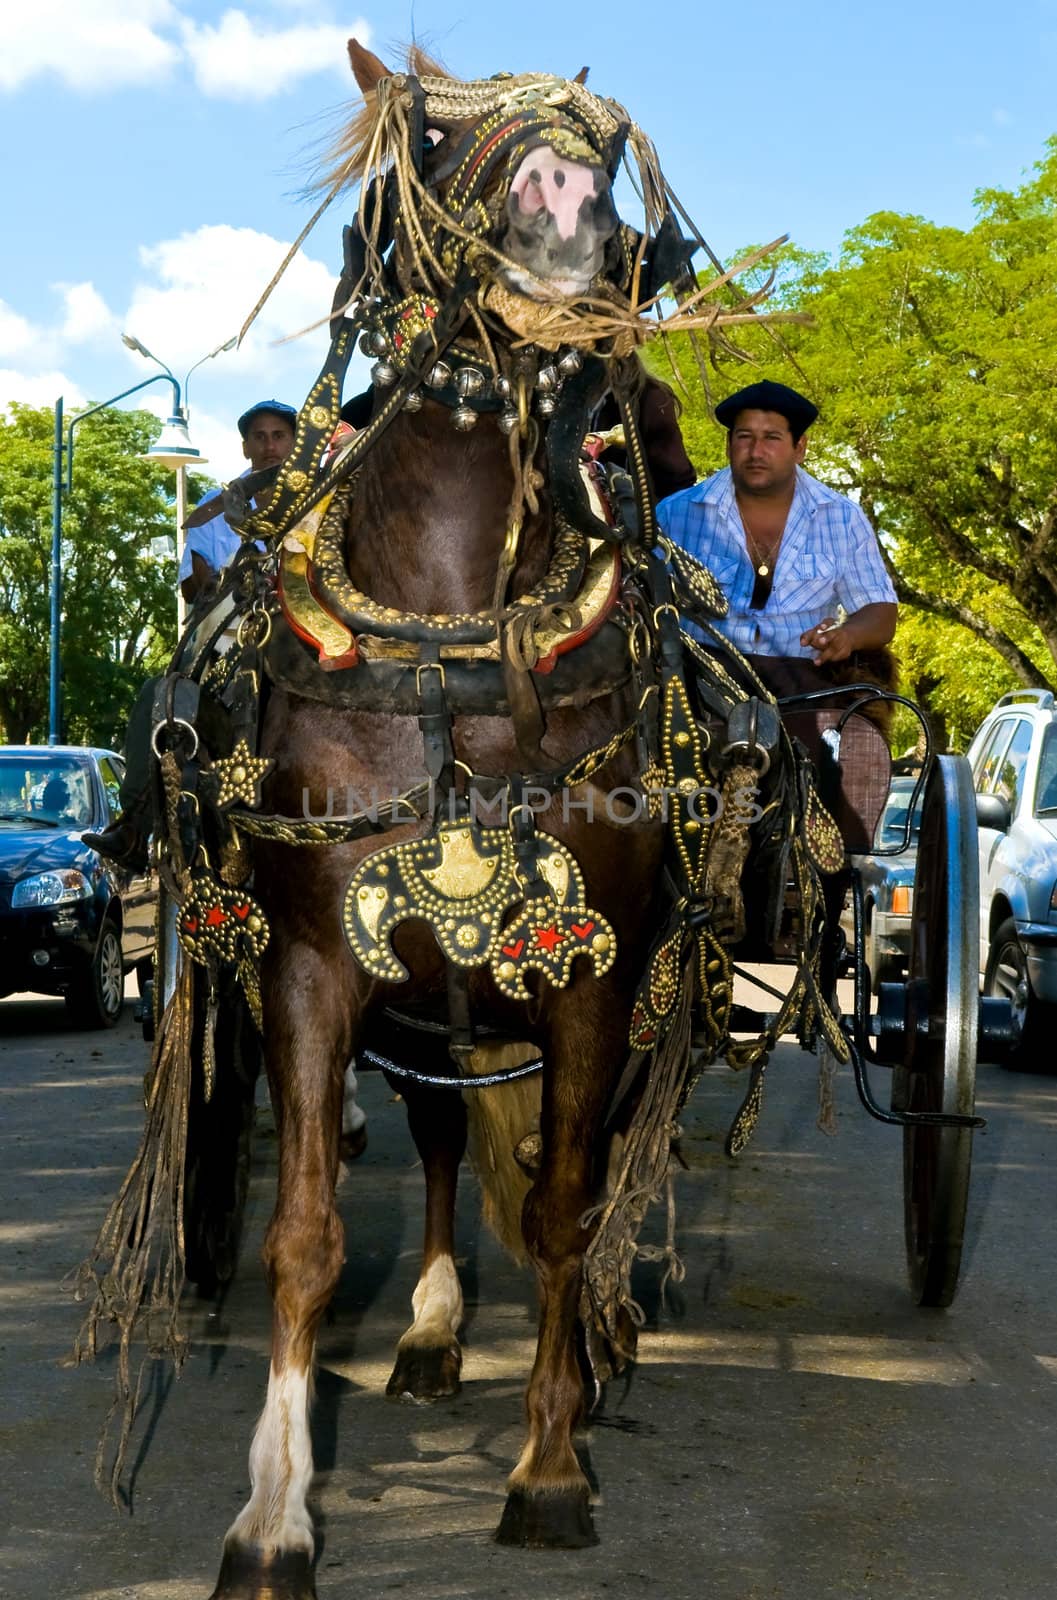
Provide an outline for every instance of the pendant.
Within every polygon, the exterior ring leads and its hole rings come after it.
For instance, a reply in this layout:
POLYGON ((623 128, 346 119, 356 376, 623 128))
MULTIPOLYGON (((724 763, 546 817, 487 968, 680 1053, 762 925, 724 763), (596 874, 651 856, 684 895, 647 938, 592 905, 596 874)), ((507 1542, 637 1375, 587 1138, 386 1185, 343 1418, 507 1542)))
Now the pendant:
POLYGON ((763 576, 768 576, 770 569, 766 562, 761 562, 757 568, 758 575, 763 576))

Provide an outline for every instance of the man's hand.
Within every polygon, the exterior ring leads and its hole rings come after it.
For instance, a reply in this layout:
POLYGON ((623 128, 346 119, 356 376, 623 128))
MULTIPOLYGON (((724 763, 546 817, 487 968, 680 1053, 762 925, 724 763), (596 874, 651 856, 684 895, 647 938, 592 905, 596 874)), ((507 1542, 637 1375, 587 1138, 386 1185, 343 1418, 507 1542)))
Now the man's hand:
POLYGON ((816 665, 828 662, 836 662, 847 659, 856 647, 854 636, 850 637, 847 624, 841 625, 833 617, 826 617, 818 624, 803 633, 800 638, 801 645, 816 652, 813 659, 816 665))
POLYGON ((875 648, 889 643, 894 635, 898 612, 897 604, 876 601, 863 607, 840 624, 833 617, 827 617, 801 635, 800 642, 803 647, 815 651, 814 660, 817 665, 845 660, 856 650, 875 648))

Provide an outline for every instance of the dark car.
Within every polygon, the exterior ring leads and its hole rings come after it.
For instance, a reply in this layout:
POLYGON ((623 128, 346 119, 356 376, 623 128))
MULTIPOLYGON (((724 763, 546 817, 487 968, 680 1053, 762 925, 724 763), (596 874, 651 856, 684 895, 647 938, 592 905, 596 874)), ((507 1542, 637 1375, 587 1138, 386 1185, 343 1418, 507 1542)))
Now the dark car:
POLYGON ((905 847, 908 814, 918 777, 898 775, 892 779, 889 794, 874 834, 874 851, 899 851, 895 855, 877 854, 855 856, 863 887, 865 954, 873 986, 901 980, 906 974, 909 952, 910 923, 917 848, 921 816, 920 794, 910 820, 909 844, 905 847))
POLYGON ((0 746, 0 996, 25 990, 64 996, 72 1015, 85 1026, 110 1027, 118 1020, 123 1003, 125 974, 135 966, 143 981, 149 974, 153 954, 156 890, 149 875, 121 871, 84 844, 81 834, 106 827, 117 812, 123 761, 110 750, 65 746, 0 746))

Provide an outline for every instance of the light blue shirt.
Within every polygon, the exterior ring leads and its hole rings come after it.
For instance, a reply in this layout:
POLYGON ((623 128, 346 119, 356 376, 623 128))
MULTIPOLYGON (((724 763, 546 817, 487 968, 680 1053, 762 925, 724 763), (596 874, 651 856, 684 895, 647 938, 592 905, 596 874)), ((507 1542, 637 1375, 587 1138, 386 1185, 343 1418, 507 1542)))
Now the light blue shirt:
POLYGON ((714 625, 744 653, 813 659, 814 651, 800 645, 800 635, 841 607, 850 614, 871 603, 895 603, 897 598, 886 570, 873 529, 858 505, 797 468, 795 492, 775 565, 771 592, 764 607, 753 611, 749 605, 756 576, 748 551, 729 466, 688 489, 667 497, 656 507, 660 529, 710 569, 729 601, 729 613, 714 625))
MULTIPOLYGON (((214 572, 220 572, 231 560, 243 542, 237 530, 229 524, 218 506, 217 515, 209 521, 188 530, 178 574, 180 582, 192 575, 192 554, 198 554, 214 572)), ((200 505, 221 497, 222 489, 214 489, 204 496, 200 505)), ((250 471, 248 467, 241 477, 247 476, 250 471)))

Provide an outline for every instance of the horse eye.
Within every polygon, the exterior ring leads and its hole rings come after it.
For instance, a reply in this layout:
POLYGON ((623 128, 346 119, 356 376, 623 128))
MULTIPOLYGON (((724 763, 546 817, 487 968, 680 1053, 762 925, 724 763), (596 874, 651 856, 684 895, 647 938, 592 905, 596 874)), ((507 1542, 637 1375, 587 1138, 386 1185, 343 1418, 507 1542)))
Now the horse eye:
POLYGON ((441 143, 446 136, 442 131, 435 128, 425 128, 423 143, 424 148, 427 152, 441 143))

